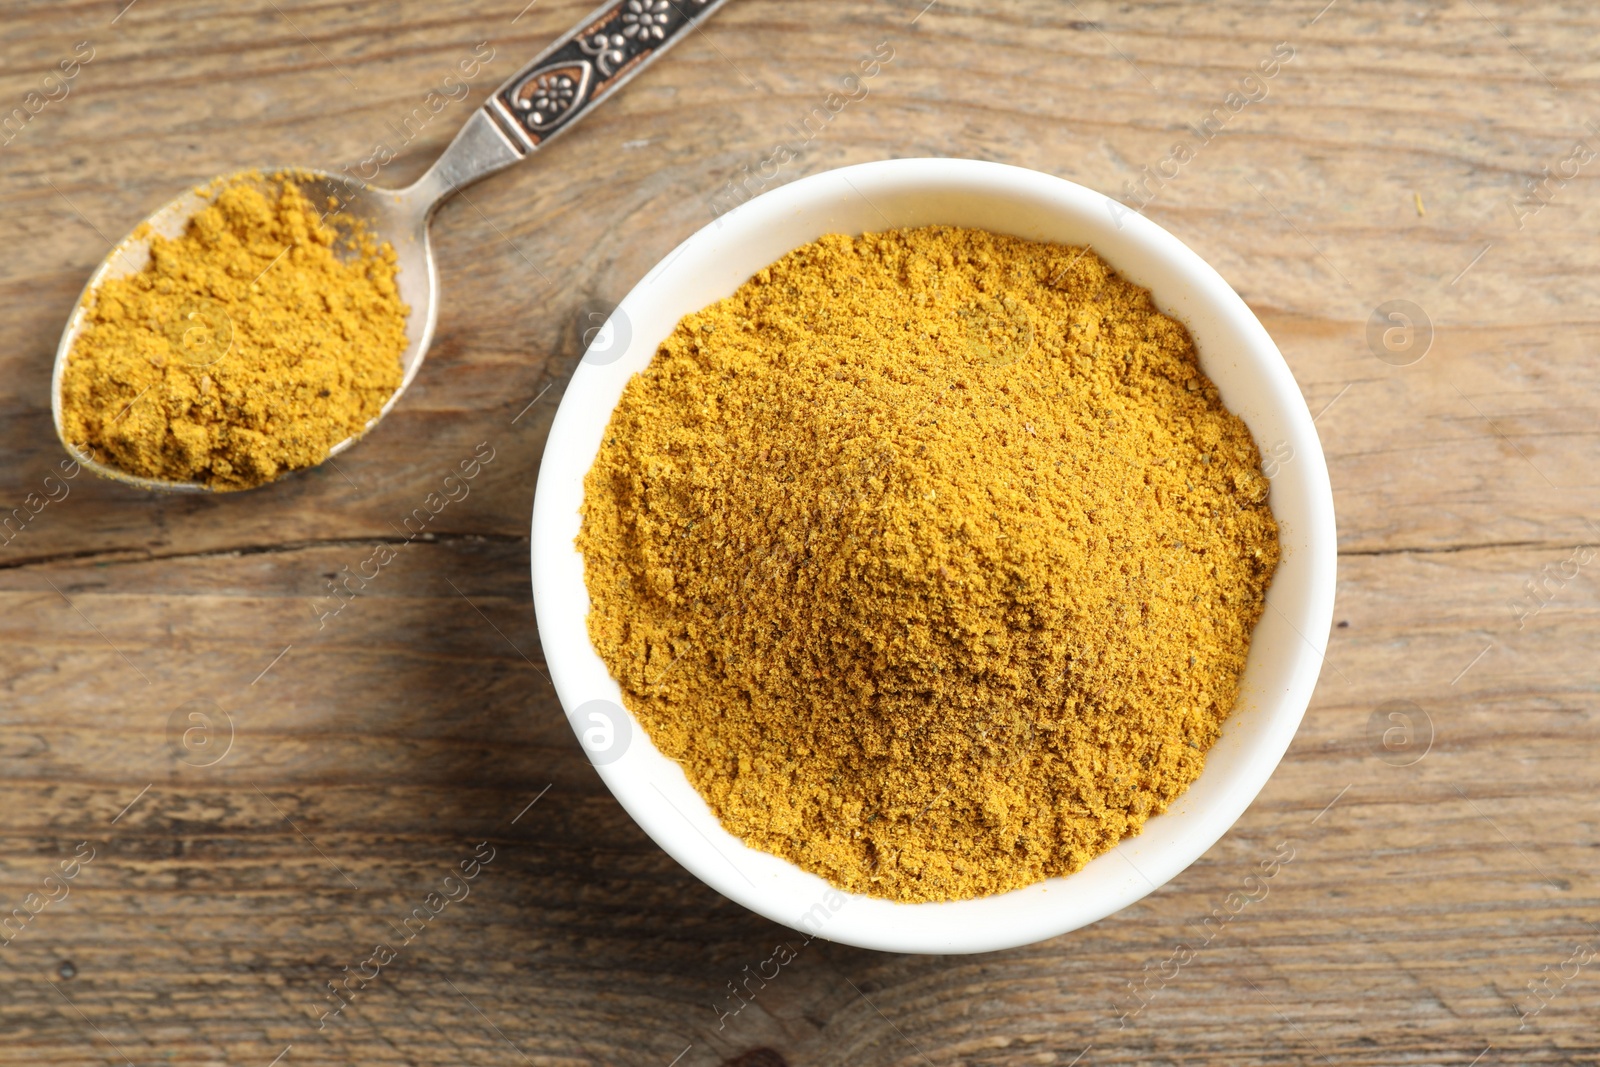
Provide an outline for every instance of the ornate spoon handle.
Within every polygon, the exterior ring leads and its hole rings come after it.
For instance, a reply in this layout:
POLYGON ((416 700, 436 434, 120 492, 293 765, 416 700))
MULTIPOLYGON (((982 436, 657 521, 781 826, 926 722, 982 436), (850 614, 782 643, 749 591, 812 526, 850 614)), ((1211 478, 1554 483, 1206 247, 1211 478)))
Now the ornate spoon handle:
POLYGON ((537 148, 569 127, 696 26, 726 0, 611 0, 541 53, 495 92, 487 105, 501 125, 518 140, 526 152, 537 148))
POLYGON ((726 0, 610 0, 520 70, 471 115, 446 150, 421 178, 395 195, 426 219, 441 202, 464 186, 518 162, 576 122, 719 7, 726 0))

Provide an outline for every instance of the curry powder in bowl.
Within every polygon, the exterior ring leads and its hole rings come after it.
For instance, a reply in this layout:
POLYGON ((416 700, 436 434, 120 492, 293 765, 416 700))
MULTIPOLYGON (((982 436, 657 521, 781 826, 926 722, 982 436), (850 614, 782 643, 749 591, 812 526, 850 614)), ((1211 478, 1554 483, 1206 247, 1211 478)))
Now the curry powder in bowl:
POLYGON ((907 902, 960 900, 1002 892, 1075 871, 1159 814, 1195 779, 1234 704, 1251 637, 1280 555, 1257 446, 1200 369, 1190 334, 1090 250, 967 229, 931 227, 818 239, 762 270, 731 296, 683 319, 646 369, 627 384, 586 480, 581 535, 592 642, 659 751, 676 760, 729 832, 847 890, 907 902))

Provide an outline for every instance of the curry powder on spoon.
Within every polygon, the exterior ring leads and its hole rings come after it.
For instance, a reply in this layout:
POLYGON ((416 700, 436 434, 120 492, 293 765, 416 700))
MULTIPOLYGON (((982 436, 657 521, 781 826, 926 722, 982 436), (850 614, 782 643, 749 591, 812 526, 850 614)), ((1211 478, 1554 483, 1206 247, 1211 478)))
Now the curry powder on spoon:
POLYGON ((218 490, 245 489, 324 461, 335 444, 362 432, 401 383, 407 308, 398 295, 395 253, 351 226, 340 232, 307 196, 298 175, 280 172, 268 180, 253 171, 197 191, 210 199, 177 239, 151 234, 149 262, 137 273, 107 280, 88 296, 87 321, 70 350, 63 383, 63 428, 68 440, 129 473, 162 480, 199 482, 218 490))
POLYGON ((930 228, 818 239, 758 273, 730 297, 682 320, 646 369, 629 381, 587 480, 581 535, 593 642, 658 749, 677 761, 730 833, 849 890, 902 901, 955 900, 996 893, 1075 871, 1168 807, 1197 776, 1229 713, 1280 551, 1257 446, 1200 369, 1189 333, 1091 251, 966 229, 930 228))

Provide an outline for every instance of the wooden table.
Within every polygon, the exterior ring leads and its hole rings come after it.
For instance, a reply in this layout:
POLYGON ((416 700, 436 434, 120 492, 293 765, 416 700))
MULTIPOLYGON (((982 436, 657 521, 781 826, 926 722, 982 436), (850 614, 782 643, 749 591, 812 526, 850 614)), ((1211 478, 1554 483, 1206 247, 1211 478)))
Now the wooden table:
POLYGON ((1215 5, 1052 1, 738 0, 542 157, 445 206, 435 225, 445 305, 424 373, 383 427, 336 463, 248 495, 153 497, 88 477, 46 483, 60 460, 47 402, 54 343, 78 289, 113 237, 189 183, 255 164, 354 165, 387 143, 393 184, 418 175, 484 94, 584 11, 585 2, 347 3, 6 0, 0 15, 0 113, 52 92, 0 151, 1 500, 9 510, 64 488, 0 546, 0 911, 47 902, 0 950, 0 1063, 33 1064, 1074 1064, 1571 1064, 1600 1062, 1600 781, 1595 660, 1597 500, 1596 131, 1594 12, 1580 4, 1347 0, 1215 5), (815 941, 734 1016, 727 988, 794 935, 718 897, 654 847, 614 802, 579 751, 544 675, 528 589, 528 516, 541 449, 585 327, 710 213, 718 192, 786 140, 799 152, 774 181, 878 157, 965 154, 1037 168, 1128 198, 1212 262, 1255 309, 1286 353, 1324 438, 1340 518, 1340 597, 1323 679, 1294 746, 1258 800, 1221 844, 1159 892, 1093 927, 1029 948, 976 957, 890 956, 815 941), (469 493, 340 615, 319 626, 317 599, 483 441, 495 456, 469 493), (493 862, 341 1015, 318 1022, 327 992, 476 848, 493 862), (1411 300, 1432 324, 1424 358, 1402 367, 1368 342, 1376 307, 1411 300), (470 93, 402 140, 404 118, 481 44, 494 50, 470 93), (883 41, 894 58, 804 144, 794 130, 883 41), (1207 944, 1199 927, 1283 841, 1294 858, 1207 944), (93 52, 64 90, 45 73, 93 52))

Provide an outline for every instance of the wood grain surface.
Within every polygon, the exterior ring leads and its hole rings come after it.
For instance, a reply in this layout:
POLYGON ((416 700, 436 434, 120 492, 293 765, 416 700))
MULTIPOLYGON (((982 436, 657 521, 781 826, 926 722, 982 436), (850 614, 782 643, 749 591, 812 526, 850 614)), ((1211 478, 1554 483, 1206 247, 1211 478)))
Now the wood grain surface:
POLYGON ((0 914, 44 906, 0 948, 0 1064, 603 1064, 607 1065, 1588 1064, 1600 1062, 1600 788, 1594 543, 1600 541, 1596 287, 1600 103, 1592 5, 1494 0, 1123 3, 1080 0, 736 0, 549 151, 446 204, 433 226, 445 297, 436 341, 420 378, 383 426, 337 462, 261 491, 215 498, 154 497, 85 476, 59 483, 47 391, 55 343, 77 292, 112 240, 187 185, 252 164, 352 165, 391 145, 382 183, 417 176, 491 88, 584 13, 588 1, 0 0, 0 118, 39 92, 46 102, 0 144, 0 500, 7 512, 67 486, 0 545, 0 914), (1134 201, 1218 267, 1282 346, 1317 421, 1333 477, 1341 540, 1338 619, 1317 695, 1283 764, 1238 825, 1196 865, 1133 907, 1081 931, 1024 949, 971 957, 890 956, 813 941, 735 1015, 727 990, 796 936, 718 897, 648 841, 605 790, 577 746, 545 677, 528 589, 528 517, 542 446, 587 323, 708 218, 725 184, 767 159, 881 41, 894 58, 783 167, 773 184, 845 163, 909 155, 975 156, 1038 168, 1134 201), (317 599, 484 441, 495 455, 471 490, 341 612, 318 626, 317 599), (493 861, 340 1015, 318 1023, 327 991, 477 848, 493 861), (1405 367, 1378 359, 1368 331, 1376 307, 1411 300, 1432 324, 1425 357, 1405 367), (402 142, 404 118, 481 44, 494 50, 471 90, 402 142), (1286 841, 1294 856, 1210 941, 1200 926, 1286 841), (46 77, 83 42, 92 53, 64 90, 46 77), (1294 49, 1273 78, 1243 81, 1282 44, 1294 49), (1176 175, 1130 193, 1147 168, 1176 175))

